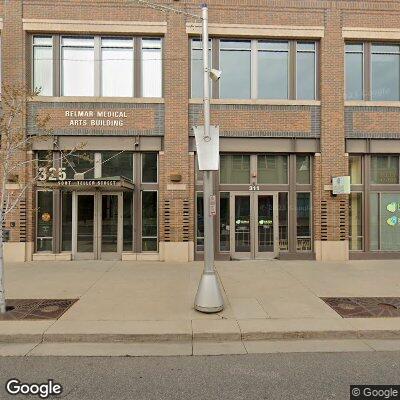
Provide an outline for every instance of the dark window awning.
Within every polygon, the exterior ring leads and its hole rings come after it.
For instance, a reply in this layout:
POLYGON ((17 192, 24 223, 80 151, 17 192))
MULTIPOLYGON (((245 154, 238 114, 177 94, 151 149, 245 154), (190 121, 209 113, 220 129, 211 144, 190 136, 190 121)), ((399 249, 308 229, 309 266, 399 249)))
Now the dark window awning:
POLYGON ((118 176, 114 177, 101 178, 87 179, 71 179, 52 181, 41 181, 37 182, 37 187, 40 188, 55 189, 59 189, 71 191, 90 191, 96 189, 104 191, 128 191, 134 189, 134 183, 130 180, 123 177, 118 176))

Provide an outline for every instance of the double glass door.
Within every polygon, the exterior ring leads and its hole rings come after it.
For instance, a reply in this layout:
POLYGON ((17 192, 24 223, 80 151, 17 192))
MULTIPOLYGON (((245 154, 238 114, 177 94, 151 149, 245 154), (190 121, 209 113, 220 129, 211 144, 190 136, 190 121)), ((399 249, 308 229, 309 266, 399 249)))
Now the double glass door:
POLYGON ((231 220, 230 223, 231 228, 230 241, 231 255, 233 259, 268 259, 277 258, 279 247, 278 194, 267 192, 231 192, 230 199, 231 220))
POLYGON ((116 260, 121 259, 122 252, 123 210, 123 202, 122 193, 92 193, 74 192, 73 197, 72 206, 73 224, 72 229, 73 243, 72 250, 74 259, 93 259, 116 260))

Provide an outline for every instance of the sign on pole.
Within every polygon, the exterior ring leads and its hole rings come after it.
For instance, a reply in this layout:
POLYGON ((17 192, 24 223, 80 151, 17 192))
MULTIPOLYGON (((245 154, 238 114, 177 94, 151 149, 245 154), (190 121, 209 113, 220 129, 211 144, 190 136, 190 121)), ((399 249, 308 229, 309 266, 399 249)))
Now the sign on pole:
POLYGON ((204 136, 204 126, 193 126, 195 137, 199 170, 203 171, 208 170, 213 170, 217 171, 219 168, 219 126, 210 126, 210 137, 206 138, 204 136))
POLYGON ((333 195, 344 194, 350 194, 351 192, 350 176, 342 176, 340 177, 336 177, 332 178, 332 189, 333 195))

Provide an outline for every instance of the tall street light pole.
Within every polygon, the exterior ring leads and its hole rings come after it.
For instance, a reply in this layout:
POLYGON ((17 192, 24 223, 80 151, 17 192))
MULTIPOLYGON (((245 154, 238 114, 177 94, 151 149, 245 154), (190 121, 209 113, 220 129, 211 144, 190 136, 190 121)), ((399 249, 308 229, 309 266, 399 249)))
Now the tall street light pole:
MULTIPOLYGON (((194 306, 196 310, 207 313, 214 313, 223 310, 224 304, 222 293, 214 265, 214 219, 216 206, 213 183, 213 171, 205 169, 203 177, 204 229, 204 268, 195 299, 194 306)), ((208 44, 209 40, 208 27, 208 9, 207 4, 202 4, 202 16, 200 16, 165 5, 154 3, 148 0, 133 0, 150 8, 165 12, 171 12, 179 14, 183 14, 198 20, 202 21, 203 70, 203 93, 204 115, 204 130, 202 140, 212 146, 215 145, 211 152, 217 157, 217 164, 219 155, 219 148, 214 147, 219 145, 219 138, 210 133, 210 92, 209 88, 210 78, 214 80, 218 80, 222 71, 210 70, 208 60, 208 44)))
MULTIPOLYGON (((196 310, 207 313, 212 313, 221 311, 224 307, 224 303, 217 275, 215 271, 214 262, 214 214, 211 207, 215 207, 215 200, 213 182, 213 171, 209 170, 205 170, 203 174, 204 233, 204 268, 195 299, 194 306, 196 310)), ((210 130, 210 92, 209 88, 210 78, 209 59, 208 55, 209 49, 208 18, 208 8, 206 4, 202 4, 202 39, 203 61, 203 72, 204 76, 203 83, 204 125, 204 141, 211 141, 210 130)))

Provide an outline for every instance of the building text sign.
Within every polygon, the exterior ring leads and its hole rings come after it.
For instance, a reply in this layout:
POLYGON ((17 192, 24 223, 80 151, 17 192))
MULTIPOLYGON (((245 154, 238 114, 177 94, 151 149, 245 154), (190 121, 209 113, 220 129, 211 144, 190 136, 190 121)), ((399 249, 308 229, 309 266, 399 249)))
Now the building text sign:
POLYGON ((98 131, 147 131, 151 131, 155 129, 155 110, 150 108, 117 108, 119 109, 99 108, 84 109, 72 108, 46 108, 40 109, 37 113, 38 119, 48 119, 47 127, 55 132, 60 131, 73 133, 77 131, 93 132, 98 131))

